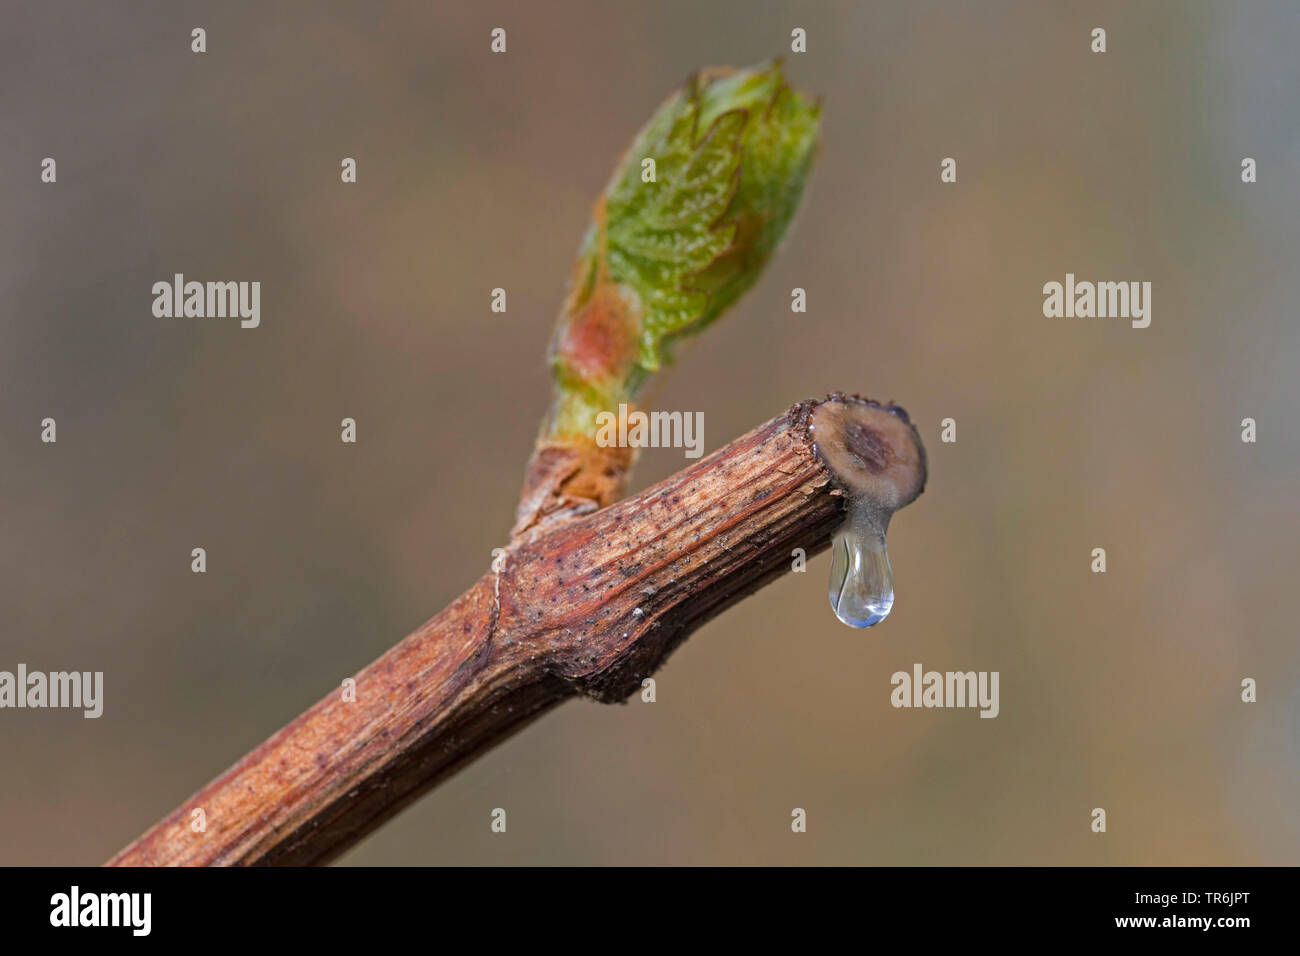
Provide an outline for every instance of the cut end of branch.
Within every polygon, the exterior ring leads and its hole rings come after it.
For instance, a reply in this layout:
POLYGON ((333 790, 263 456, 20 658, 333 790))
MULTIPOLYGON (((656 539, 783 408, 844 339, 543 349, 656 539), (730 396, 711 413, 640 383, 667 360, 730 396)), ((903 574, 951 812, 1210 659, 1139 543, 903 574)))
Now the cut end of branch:
POLYGON ((923 492, 927 477, 927 460, 919 434, 903 407, 836 393, 807 411, 806 421, 808 433, 813 440, 815 453, 827 466, 837 484, 854 500, 867 500, 877 509, 890 513, 912 502, 923 492))

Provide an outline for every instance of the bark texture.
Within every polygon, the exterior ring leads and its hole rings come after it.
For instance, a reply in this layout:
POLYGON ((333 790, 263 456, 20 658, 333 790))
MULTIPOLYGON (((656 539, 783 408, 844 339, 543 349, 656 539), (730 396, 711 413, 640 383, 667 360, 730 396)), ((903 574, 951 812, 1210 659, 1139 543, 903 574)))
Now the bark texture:
POLYGON ((357 675, 355 702, 335 690, 193 796, 111 860, 110 865, 297 865, 322 863, 347 848, 440 780, 555 704, 578 694, 608 702, 624 700, 697 626, 790 568, 794 547, 813 554, 825 548, 844 511, 844 495, 813 446, 808 423, 816 402, 805 402, 641 494, 587 514, 563 508, 538 521, 546 508, 537 508, 490 570, 457 600, 357 675), (207 828, 196 833, 191 826, 195 809, 202 809, 207 828))

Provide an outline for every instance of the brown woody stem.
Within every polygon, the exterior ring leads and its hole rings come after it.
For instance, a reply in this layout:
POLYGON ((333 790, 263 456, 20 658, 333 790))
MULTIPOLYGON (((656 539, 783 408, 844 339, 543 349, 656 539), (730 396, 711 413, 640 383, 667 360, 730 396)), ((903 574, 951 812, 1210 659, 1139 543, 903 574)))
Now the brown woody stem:
POLYGON ((286 865, 322 863, 341 852, 455 770, 560 701, 578 694, 609 702, 625 699, 697 626, 791 567, 792 549, 823 550, 845 510, 840 480, 814 452, 809 424, 818 402, 805 402, 641 494, 581 517, 534 528, 513 540, 491 570, 450 606, 356 675, 355 702, 333 692, 258 747, 113 858, 109 865, 286 865), (207 826, 197 833, 190 824, 200 808, 207 826))

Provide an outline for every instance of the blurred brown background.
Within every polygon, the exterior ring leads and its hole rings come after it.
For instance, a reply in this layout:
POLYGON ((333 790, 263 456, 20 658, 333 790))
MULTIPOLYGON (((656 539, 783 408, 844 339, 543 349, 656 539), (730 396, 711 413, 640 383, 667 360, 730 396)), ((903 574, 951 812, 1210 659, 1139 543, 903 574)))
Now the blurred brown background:
MULTIPOLYGON (((802 398, 842 388, 904 403, 920 426, 932 459, 929 489, 890 529, 899 603, 884 626, 853 633, 826 606, 826 554, 705 626, 660 672, 657 704, 565 704, 428 796, 343 858, 347 864, 497 863, 1280 864, 1300 861, 1300 659, 1296 639, 1300 467, 1296 248, 1300 233, 1300 16, 1293 3, 989 4, 732 3, 6 3, 0 33, 0 197, 6 221, 0 254, 0 668, 104 670, 105 715, 97 721, 64 711, 0 711, 0 863, 98 863, 470 585, 506 538, 525 461, 550 390, 542 356, 590 205, 634 132, 669 91, 702 64, 750 64, 784 52, 792 82, 825 98, 823 153, 784 251, 738 309, 688 350, 656 395, 660 408, 704 411, 708 451, 802 398), (1001 671, 1001 715, 891 709, 889 674, 912 666, 1001 671), (177 272, 201 280, 261 280, 262 324, 152 317, 150 285, 177 272), (1041 286, 1070 272, 1082 279, 1152 281, 1153 323, 1043 318, 1041 286), (492 807, 508 809, 508 835, 488 832, 492 807), (358 419, 359 444, 339 443, 342 417, 358 419), (1242 677, 1259 679, 1259 704, 1240 703, 1242 677), (790 314, 791 287, 808 289, 809 313, 790 314), (792 27, 808 30, 808 53, 788 54, 792 27), (1088 52, 1092 27, 1107 28, 1109 53, 1088 52), (359 183, 339 183, 342 157, 358 159, 359 183), (1240 183, 1241 157, 1257 158, 1260 182, 1240 183), (1109 573, 1089 573, 1091 548, 1107 548, 1109 573), (790 808, 808 809, 808 834, 790 833, 790 808), (508 54, 488 53, 494 26, 508 29, 508 54), (1258 445, 1239 442, 1244 416, 1259 420, 1258 445), (38 182, 44 156, 58 159, 58 184, 38 182), (208 29, 208 53, 190 53, 191 27, 208 29), (43 417, 58 419, 58 444, 38 441, 43 417), (494 286, 508 289, 508 314, 488 311, 494 286), (958 184, 938 182, 945 156, 958 159, 958 184), (1091 834, 1089 812, 1107 808, 1109 833, 1091 834), (958 443, 939 443, 942 418, 958 420, 958 443), (194 546, 208 549, 208 574, 189 571, 194 546)), ((638 486, 682 467, 680 450, 644 454, 638 486)))

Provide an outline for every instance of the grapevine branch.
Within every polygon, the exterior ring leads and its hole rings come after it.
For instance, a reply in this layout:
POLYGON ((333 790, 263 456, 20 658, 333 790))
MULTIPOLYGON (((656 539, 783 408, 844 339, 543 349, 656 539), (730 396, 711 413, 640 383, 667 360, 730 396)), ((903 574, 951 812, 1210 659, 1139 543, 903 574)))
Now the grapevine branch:
MULTIPOLYGON (((270 738, 113 858, 109 865, 306 865, 328 861, 462 765, 555 705, 577 695, 612 703, 630 696, 673 649, 705 621, 790 568, 793 549, 820 552, 844 514, 846 477, 815 452, 811 423, 820 403, 809 401, 758 427, 696 464, 637 495, 585 516, 556 520, 515 538, 476 585, 356 676, 355 701, 333 692, 270 738), (202 809, 207 827, 198 833, 190 825, 194 810, 202 809)), ((907 417, 899 411, 833 396, 828 400, 867 417, 865 425, 845 434, 850 454, 858 441, 871 471, 901 461, 912 482, 925 468, 897 437, 869 416, 907 417)))
POLYGON ((592 212, 549 353, 555 393, 526 473, 510 543, 466 594, 355 676, 355 696, 334 693, 294 720, 113 858, 113 865, 306 864, 326 862, 471 759, 567 697, 625 700, 696 627, 789 568, 795 548, 811 555, 825 547, 850 495, 881 520, 919 495, 925 479, 924 450, 903 410, 841 395, 798 405, 640 495, 621 501, 637 450, 600 441, 599 421, 636 403, 679 341, 710 325, 756 281, 794 215, 819 141, 820 107, 787 85, 779 61, 746 70, 703 70, 665 101, 633 140, 592 212))

